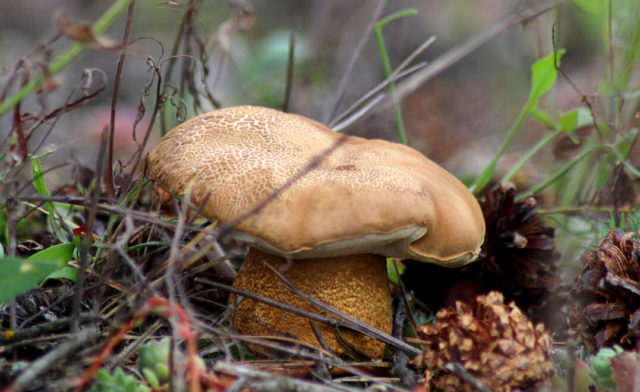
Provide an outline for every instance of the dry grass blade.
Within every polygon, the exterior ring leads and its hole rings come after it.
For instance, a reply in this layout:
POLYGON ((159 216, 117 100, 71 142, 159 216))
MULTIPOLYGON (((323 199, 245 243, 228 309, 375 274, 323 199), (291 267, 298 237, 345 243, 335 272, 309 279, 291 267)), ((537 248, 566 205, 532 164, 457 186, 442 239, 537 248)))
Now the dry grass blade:
POLYGON ((115 131, 117 102, 122 70, 126 54, 126 48, 128 44, 132 20, 133 12, 135 4, 135 0, 131 0, 128 10, 126 23, 122 41, 122 48, 118 59, 114 85, 112 96, 110 121, 109 128, 107 165, 105 175, 105 179, 109 192, 109 197, 114 197, 115 193, 113 181, 113 158, 115 131))
POLYGON ((393 72, 389 77, 366 93, 342 113, 329 122, 329 127, 337 131, 344 129, 349 124, 361 117, 368 112, 370 108, 374 107, 373 102, 378 102, 384 95, 376 95, 391 83, 397 81, 426 66, 426 63, 420 63, 408 69, 406 69, 413 60, 421 53, 425 50, 435 41, 435 37, 432 36, 425 41, 408 56, 393 72), (361 105, 366 105, 362 108, 353 114, 361 105))
POLYGON ((330 119, 333 117, 339 106, 342 100, 343 95, 356 61, 359 57, 365 44, 370 38, 375 23, 381 16, 383 11, 386 6, 387 2, 386 0, 379 0, 366 27, 365 28, 361 37, 356 46, 339 83, 331 110, 327 114, 323 120, 323 123, 329 123, 330 119))
POLYGON ((221 361, 215 364, 213 368, 214 371, 232 375, 240 378, 238 382, 241 386, 245 385, 249 385, 252 390, 268 392, 273 392, 287 390, 293 390, 303 392, 327 392, 344 391, 347 389, 333 387, 294 378, 276 375, 272 373, 253 369, 249 367, 221 361))

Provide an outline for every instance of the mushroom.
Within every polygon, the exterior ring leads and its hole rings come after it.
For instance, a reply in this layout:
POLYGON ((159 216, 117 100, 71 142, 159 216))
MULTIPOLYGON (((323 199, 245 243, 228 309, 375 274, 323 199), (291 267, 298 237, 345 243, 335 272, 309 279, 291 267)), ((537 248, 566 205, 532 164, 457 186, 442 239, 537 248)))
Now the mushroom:
MULTIPOLYGON (((298 308, 318 313, 324 312, 285 288, 266 263, 277 269, 296 287, 331 306, 387 333, 391 332, 391 304, 385 257, 408 258, 454 268, 475 261, 484 237, 484 219, 477 200, 455 177, 412 148, 391 142, 342 135, 311 119, 263 107, 241 106, 216 110, 193 118, 169 132, 149 154, 147 163, 150 175, 170 194, 182 196, 190 189, 191 200, 208 218, 222 222, 235 222, 234 234, 251 247, 234 283, 235 288, 249 291, 298 308), (259 209, 255 207, 271 196, 271 200, 259 209), (315 158, 320 162, 310 168, 309 163, 315 158), (289 187, 278 189, 293 178, 289 187)), ((384 354, 385 344, 353 331, 340 331, 330 326, 312 326, 310 320, 253 300, 231 295, 230 304, 237 302, 232 320, 237 332, 249 335, 288 335, 310 344, 328 347, 337 353, 356 352, 378 359, 384 354)))

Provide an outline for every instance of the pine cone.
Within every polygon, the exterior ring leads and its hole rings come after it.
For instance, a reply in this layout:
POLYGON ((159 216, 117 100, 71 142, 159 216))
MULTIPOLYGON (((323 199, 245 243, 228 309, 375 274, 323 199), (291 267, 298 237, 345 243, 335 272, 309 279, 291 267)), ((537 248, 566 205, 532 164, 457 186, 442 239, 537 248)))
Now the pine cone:
POLYGON ((600 246, 595 250, 588 251, 582 255, 583 269, 572 290, 569 317, 570 335, 593 352, 602 347, 608 347, 618 344, 626 348, 631 348, 639 346, 638 336, 640 336, 640 246, 639 233, 627 232, 612 228, 600 246))
POLYGON ((435 309, 445 306, 453 306, 456 300, 470 301, 475 295, 495 290, 501 291, 508 300, 513 300, 530 316, 534 316, 557 286, 558 281, 555 275, 558 254, 555 249, 554 239, 554 229, 542 226, 542 220, 536 213, 538 205, 534 197, 529 197, 521 202, 514 202, 515 188, 511 183, 505 183, 491 189, 480 201, 487 227, 485 240, 479 258, 476 262, 462 268, 453 270, 425 264, 421 266, 410 263, 404 276, 406 287, 414 291, 416 296, 435 309))
POLYGON ((513 301, 504 306, 503 294, 493 291, 488 294, 477 296, 470 306, 458 300, 455 309, 445 308, 438 311, 436 326, 422 325, 419 329, 418 335, 423 346, 423 353, 416 358, 415 365, 437 371, 431 381, 432 386, 439 390, 452 391, 471 391, 473 387, 445 369, 448 363, 459 362, 468 373, 494 391, 506 391, 538 388, 548 383, 553 374, 553 362, 551 356, 551 339, 541 323, 534 327, 513 301))

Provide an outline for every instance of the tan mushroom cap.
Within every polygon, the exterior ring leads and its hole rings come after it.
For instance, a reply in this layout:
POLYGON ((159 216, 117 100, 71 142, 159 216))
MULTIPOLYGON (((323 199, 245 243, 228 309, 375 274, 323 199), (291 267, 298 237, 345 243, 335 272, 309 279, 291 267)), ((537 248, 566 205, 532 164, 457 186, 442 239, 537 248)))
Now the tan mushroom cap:
MULTIPOLYGON (((268 252, 294 258, 330 257, 345 254, 372 253, 393 257, 408 258, 454 267, 475 260, 483 240, 485 227, 482 212, 475 198, 459 180, 414 149, 386 141, 347 136, 331 154, 326 155, 318 165, 281 193, 261 210, 235 226, 238 235, 256 247, 268 252)), ((192 202, 200 206, 209 218, 229 222, 249 211, 282 185, 304 169, 310 161, 335 145, 343 136, 321 124, 301 116, 261 107, 241 106, 221 109, 198 116, 182 124, 167 134, 148 156, 148 170, 163 188, 174 195, 184 195, 190 186, 192 202)))

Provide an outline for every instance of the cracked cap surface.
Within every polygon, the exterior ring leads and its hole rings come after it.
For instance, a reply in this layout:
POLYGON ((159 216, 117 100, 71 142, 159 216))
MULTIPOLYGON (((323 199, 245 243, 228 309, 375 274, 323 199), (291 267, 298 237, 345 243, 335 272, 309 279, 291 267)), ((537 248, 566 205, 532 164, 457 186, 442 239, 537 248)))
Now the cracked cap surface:
POLYGON ((148 155, 147 166, 151 175, 168 192, 183 197, 191 187, 191 202, 201 207, 207 217, 227 223, 249 211, 293 177, 302 172, 313 159, 324 154, 319 164, 279 194, 261 210, 239 223, 235 229, 240 238, 265 251, 294 258, 332 257, 345 254, 376 253, 391 257, 408 258, 454 267, 474 261, 484 238, 484 219, 477 200, 458 179, 412 148, 382 140, 372 140, 339 134, 319 123, 301 116, 261 107, 241 106, 216 110, 188 120, 164 136, 148 155))

